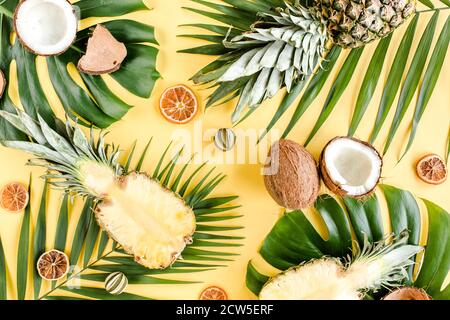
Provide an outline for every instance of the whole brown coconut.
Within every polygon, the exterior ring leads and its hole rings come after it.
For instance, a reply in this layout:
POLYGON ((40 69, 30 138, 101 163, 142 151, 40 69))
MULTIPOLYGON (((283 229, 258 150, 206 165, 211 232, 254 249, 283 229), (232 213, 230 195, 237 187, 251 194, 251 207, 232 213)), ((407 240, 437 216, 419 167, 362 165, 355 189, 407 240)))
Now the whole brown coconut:
POLYGON ((387 295, 387 296, 382 299, 384 300, 432 300, 432 298, 422 289, 420 289, 412 287, 405 287, 396 290, 387 295))
POLYGON ((312 155, 303 147, 297 143, 289 140, 281 140, 272 146, 269 155, 269 160, 264 169, 264 182, 269 193, 278 204, 286 208, 294 210, 307 208, 313 205, 317 199, 320 187, 320 179, 316 163, 312 155))
POLYGON ((0 98, 2 98, 5 91, 6 86, 7 82, 3 72, 4 71, 0 70, 0 98))

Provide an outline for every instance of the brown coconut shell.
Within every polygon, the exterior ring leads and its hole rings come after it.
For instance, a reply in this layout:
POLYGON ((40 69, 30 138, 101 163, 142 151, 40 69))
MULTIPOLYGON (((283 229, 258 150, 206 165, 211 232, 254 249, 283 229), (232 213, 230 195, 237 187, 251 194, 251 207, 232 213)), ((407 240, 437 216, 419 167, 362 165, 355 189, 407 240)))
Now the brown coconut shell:
POLYGON ((0 98, 2 98, 6 88, 7 82, 7 81, 4 74, 2 70, 0 70, 0 98))
POLYGON ((328 189, 337 195, 343 197, 348 197, 356 199, 363 199, 368 197, 373 194, 381 179, 383 164, 383 160, 379 152, 369 143, 355 138, 349 137, 340 136, 333 139, 327 144, 321 154, 319 162, 319 166, 321 177, 328 189), (374 188, 362 195, 357 196, 349 195, 341 186, 334 183, 329 174, 326 164, 324 160, 324 155, 329 145, 339 139, 349 139, 364 145, 374 150, 377 155, 381 161, 381 163, 379 175, 379 179, 374 188))
POLYGON ((406 287, 395 290, 383 298, 383 300, 390 300, 394 301, 403 300, 432 300, 432 298, 422 289, 420 289, 412 287, 406 287))
MULTIPOLYGON (((21 0, 17 6, 14 12, 13 17, 13 27, 19 41, 26 50, 35 55, 41 56, 45 57, 56 56, 60 55, 66 52, 75 41, 76 39, 76 34, 74 37, 70 45, 62 51, 55 54, 44 54, 38 53, 29 47, 26 42, 22 39, 19 32, 17 32, 17 26, 16 24, 17 20, 17 16, 19 12, 21 7, 27 0, 21 0)), ((75 9, 72 10, 72 11, 75 17, 78 19, 75 9)), ((64 0, 66 1, 72 6, 71 2, 68 0, 64 0)))
POLYGON ((292 210, 308 208, 314 204, 319 194, 320 186, 320 178, 316 163, 312 155, 303 147, 297 143, 289 140, 281 140, 272 146, 269 155, 269 160, 265 167, 264 178, 265 185, 270 195, 279 205, 292 210))
POLYGON ((122 63, 127 55, 127 50, 124 44, 116 40, 109 30, 100 24, 96 26, 91 37, 88 41, 86 53, 78 62, 78 68, 81 72, 92 75, 99 75, 112 73, 120 69, 122 63))

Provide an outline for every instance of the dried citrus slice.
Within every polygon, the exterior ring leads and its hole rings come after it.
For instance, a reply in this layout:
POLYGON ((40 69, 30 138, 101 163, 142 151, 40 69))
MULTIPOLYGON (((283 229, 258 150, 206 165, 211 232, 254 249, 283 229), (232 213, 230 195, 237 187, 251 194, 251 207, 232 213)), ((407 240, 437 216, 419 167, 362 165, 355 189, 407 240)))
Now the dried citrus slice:
POLYGON ((199 299, 202 300, 228 300, 228 298, 227 294, 224 290, 219 287, 213 286, 206 288, 201 294, 199 299))
POLYGON ((420 179, 421 179, 427 183, 437 185, 442 183, 446 181, 448 174, 447 168, 445 162, 440 156, 433 154, 426 156, 419 161, 417 165, 417 173, 420 179))
POLYGON ((37 264, 37 269, 39 274, 43 279, 48 280, 57 280, 63 278, 68 273, 69 269, 69 260, 66 254, 60 251, 56 250, 50 250, 39 257, 37 264))
POLYGON ((23 184, 16 182, 12 182, 3 187, 0 193, 0 204, 1 208, 11 212, 18 212, 22 210, 27 206, 29 199, 29 195, 27 189, 23 184))
POLYGON ((165 118, 171 122, 178 124, 183 124, 187 123, 193 119, 197 113, 198 109, 198 101, 195 94, 191 89, 184 85, 179 85, 177 86, 171 87, 165 90, 161 98, 160 103, 160 110, 162 114, 165 118))

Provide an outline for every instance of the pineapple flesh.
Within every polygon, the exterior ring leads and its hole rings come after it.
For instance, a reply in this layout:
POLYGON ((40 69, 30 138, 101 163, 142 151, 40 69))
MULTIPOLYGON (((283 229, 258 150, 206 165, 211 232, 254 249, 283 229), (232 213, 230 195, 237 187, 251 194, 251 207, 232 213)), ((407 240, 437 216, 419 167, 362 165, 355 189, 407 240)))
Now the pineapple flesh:
POLYGON ((156 181, 141 173, 133 173, 118 179, 108 192, 103 201, 97 206, 96 217, 100 225, 108 232, 111 237, 121 244, 125 251, 134 255, 137 262, 151 269, 164 269, 170 266, 177 260, 187 244, 191 242, 196 226, 196 220, 193 210, 186 205, 184 201, 171 191, 163 187, 156 181))
POLYGON ((35 121, 23 111, 17 110, 17 114, 0 111, 1 116, 29 136, 31 141, 1 141, 4 146, 22 150, 38 157, 30 161, 31 165, 42 166, 48 170, 46 177, 54 187, 59 188, 72 195, 77 195, 94 199, 96 204, 95 213, 98 222, 109 235, 120 244, 125 251, 134 256, 136 261, 142 265, 151 269, 164 269, 170 267, 180 256, 187 244, 191 242, 196 228, 196 218, 193 211, 182 198, 145 174, 137 173, 123 174, 123 168, 118 164, 119 150, 105 143, 103 134, 96 140, 92 134, 89 140, 79 127, 67 121, 64 129, 56 131, 49 127, 43 119, 38 116, 39 121, 35 121))

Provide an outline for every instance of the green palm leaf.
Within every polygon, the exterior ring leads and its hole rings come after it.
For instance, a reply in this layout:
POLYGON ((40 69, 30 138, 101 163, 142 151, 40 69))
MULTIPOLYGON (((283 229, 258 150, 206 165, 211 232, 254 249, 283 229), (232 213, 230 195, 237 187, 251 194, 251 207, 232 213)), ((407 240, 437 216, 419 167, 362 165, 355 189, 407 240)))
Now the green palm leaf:
MULTIPOLYGON (((33 261, 37 261, 41 255, 45 252, 46 236, 46 224, 47 202, 47 195, 48 191, 47 186, 48 186, 45 180, 44 188, 40 202, 40 206, 36 224, 34 230, 33 253, 33 261)), ((37 268, 33 268, 34 292, 34 298, 37 299, 41 288, 42 280, 37 271, 37 268)))
MULTIPOLYGON (((90 30, 86 29, 78 32, 76 43, 64 54, 46 59, 51 82, 67 114, 73 117, 81 117, 87 125, 93 125, 100 128, 106 128, 123 117, 131 107, 124 101, 111 91, 102 77, 80 74, 87 91, 78 85, 72 78, 67 69, 68 64, 76 64, 80 58, 82 50, 86 45, 90 30)), ((128 55, 120 70, 111 75, 119 84, 132 93, 140 97, 149 98, 155 83, 160 76, 156 70, 157 44, 153 27, 137 22, 129 20, 105 21, 104 26, 110 30, 113 35, 127 46, 128 55)), ((18 0, 6 0, 1 3, 0 19, 1 37, 0 41, 1 51, 0 67, 9 81, 9 66, 14 59, 17 64, 18 86, 21 102, 27 114, 36 119, 39 113, 51 127, 55 128, 55 117, 39 80, 36 65, 36 56, 25 50, 17 39, 11 46, 9 36, 13 30, 10 14, 17 4, 18 0)), ((82 19, 94 17, 114 17, 141 10, 148 10, 142 0, 105 1, 85 0, 80 0, 73 5, 79 8, 82 19)), ((13 104, 6 94, 0 102, 0 110, 12 110, 13 104)), ((23 138, 11 127, 7 127, 1 131, 2 137, 9 137, 14 136, 23 138)))
MULTIPOLYGON (((276 224, 264 241, 260 251, 262 258, 270 265, 280 270, 285 270, 311 260, 327 256, 343 258, 352 253, 352 241, 351 230, 355 231, 357 241, 361 244, 365 236, 372 242, 381 241, 390 230, 397 236, 405 229, 410 231, 409 244, 419 245, 419 236, 422 228, 420 211, 416 200, 411 193, 389 186, 382 185, 381 189, 387 202, 390 219, 390 226, 383 225, 380 201, 376 196, 361 202, 349 198, 336 199, 328 195, 321 195, 316 204, 316 209, 326 228, 328 235, 326 240, 319 234, 303 212, 297 211, 286 213, 276 224), (344 207, 337 200, 343 200, 344 207)), ((425 258, 416 280, 414 279, 411 267, 408 283, 424 289, 435 299, 450 299, 450 291, 448 286, 441 290, 450 266, 449 242, 450 214, 431 202, 425 201, 429 223, 428 239, 425 252, 425 258)), ((269 278, 257 270, 253 262, 250 262, 247 271, 247 287, 257 295, 269 278)))
POLYGON ((0 300, 6 300, 7 298, 7 271, 6 260, 2 242, 0 237, 0 300))
MULTIPOLYGON (((30 231, 31 209, 31 204, 29 203, 25 209, 25 212, 22 221, 21 230, 20 232, 17 259, 17 277, 16 281, 18 300, 24 300, 26 295, 28 277, 29 261, 30 239, 30 231)), ((30 178, 29 189, 29 194, 31 190, 31 176, 30 178)))
MULTIPOLYGON (((383 83, 385 89, 378 110, 370 140, 372 144, 378 136, 390 112, 398 92, 402 88, 395 118, 390 130, 389 136, 384 148, 386 153, 393 140, 418 87, 432 42, 435 32, 439 12, 450 7, 448 0, 440 1, 447 7, 437 7, 429 0, 420 1, 427 9, 419 6, 418 12, 411 21, 400 44, 390 41, 390 36, 380 41, 363 76, 359 94, 349 126, 349 135, 355 135, 362 119, 368 109, 377 102, 373 101, 373 96, 382 76, 382 71, 387 61, 386 52, 393 49, 396 53, 395 58, 388 72, 387 82, 383 83), (428 28, 420 35, 416 34, 419 18, 428 21, 428 28), (414 54, 408 75, 402 84, 405 67, 412 53, 414 54), (412 49, 413 38, 421 35, 423 39, 416 49, 412 49), (422 14, 422 12, 433 11, 433 15, 422 14)), ((209 98, 208 106, 224 103, 237 97, 241 98, 240 103, 245 101, 245 85, 253 79, 243 78, 233 82, 215 83, 227 69, 227 63, 236 56, 241 56, 247 51, 243 48, 233 49, 219 41, 226 39, 228 32, 233 36, 249 30, 249 26, 256 21, 258 12, 267 12, 270 8, 286 6, 283 1, 260 1, 254 0, 232 1, 223 0, 217 3, 208 1, 193 1, 198 5, 187 8, 218 23, 193 23, 185 26, 206 30, 209 36, 205 37, 202 33, 192 33, 187 36, 214 44, 180 51, 186 53, 212 55, 220 55, 220 57, 198 72, 192 79, 196 83, 212 84, 216 89, 209 98), (232 13, 237 10, 242 13, 234 22, 232 13), (208 10, 199 10, 196 6, 204 6, 208 10)), ((323 63, 323 68, 303 83, 299 82, 290 92, 286 92, 284 98, 271 119, 262 138, 270 131, 295 103, 298 97, 300 101, 283 135, 285 139, 295 127, 321 92, 338 58, 338 49, 334 47, 323 63), (306 90, 302 90, 305 84, 306 90)), ((360 70, 363 62, 359 61, 360 52, 354 50, 347 54, 347 59, 337 71, 338 76, 335 80, 321 114, 307 140, 311 141, 335 108, 339 99, 346 90, 349 82, 360 70)), ((421 96, 416 107, 416 114, 413 120, 413 130, 408 144, 412 145, 418 125, 434 90, 436 82, 442 70, 440 62, 445 56, 444 52, 446 47, 445 26, 440 39, 433 51, 440 54, 430 62, 427 80, 421 88, 421 96)), ((232 118, 234 124, 239 124, 256 110, 252 108, 242 115, 242 103, 237 106, 232 118)))

